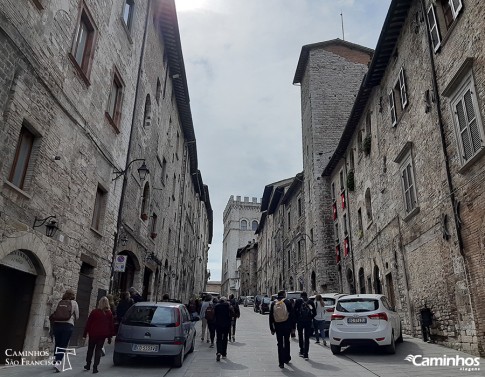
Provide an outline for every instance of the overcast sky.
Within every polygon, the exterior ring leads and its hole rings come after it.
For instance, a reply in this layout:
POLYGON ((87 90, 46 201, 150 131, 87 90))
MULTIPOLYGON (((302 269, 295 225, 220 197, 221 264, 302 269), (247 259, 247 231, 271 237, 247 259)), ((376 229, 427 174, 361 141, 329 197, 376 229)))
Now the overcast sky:
POLYGON ((261 198, 266 184, 295 176, 302 168, 300 87, 292 84, 302 46, 342 37, 341 14, 343 12, 345 40, 371 48, 375 48, 391 0, 175 0, 197 144, 198 164, 205 184, 209 186, 211 204, 214 212, 214 234, 209 253, 209 267, 212 280, 220 280, 222 263, 223 211, 231 195, 261 198))

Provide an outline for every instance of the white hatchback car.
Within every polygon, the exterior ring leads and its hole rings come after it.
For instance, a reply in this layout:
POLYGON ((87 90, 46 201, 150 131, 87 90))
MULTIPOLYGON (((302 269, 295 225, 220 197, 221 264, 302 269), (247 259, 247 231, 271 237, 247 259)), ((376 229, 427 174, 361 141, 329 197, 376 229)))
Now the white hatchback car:
POLYGON ((331 350, 333 354, 337 354, 341 352, 341 347, 352 346, 361 346, 376 345, 384 347, 388 353, 395 354, 395 343, 403 341, 401 320, 398 313, 393 309, 384 295, 378 294, 356 294, 342 297, 338 300, 334 312, 331 317, 331 322, 329 332, 331 350))

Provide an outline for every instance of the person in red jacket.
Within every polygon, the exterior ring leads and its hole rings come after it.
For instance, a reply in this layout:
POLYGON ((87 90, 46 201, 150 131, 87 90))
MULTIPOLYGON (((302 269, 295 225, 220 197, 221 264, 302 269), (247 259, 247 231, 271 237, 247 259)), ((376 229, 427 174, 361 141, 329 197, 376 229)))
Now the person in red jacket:
POLYGON ((88 349, 87 352, 85 370, 90 370, 92 358, 94 353, 93 373, 98 373, 98 367, 102 353, 102 348, 106 339, 108 339, 108 344, 111 344, 112 337, 114 334, 114 322, 112 313, 110 307, 109 301, 107 297, 102 297, 99 301, 97 308, 91 311, 86 324, 83 337, 85 338, 89 335, 88 349))

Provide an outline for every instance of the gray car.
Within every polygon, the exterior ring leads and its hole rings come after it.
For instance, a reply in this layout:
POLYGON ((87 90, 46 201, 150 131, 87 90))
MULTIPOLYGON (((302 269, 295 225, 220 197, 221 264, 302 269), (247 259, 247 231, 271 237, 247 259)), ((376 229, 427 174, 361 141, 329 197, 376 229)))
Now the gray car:
POLYGON ((196 336, 195 323, 196 319, 192 320, 184 304, 173 302, 141 302, 132 306, 125 315, 119 327, 118 333, 115 339, 115 344, 113 356, 114 365, 121 365, 129 356, 138 356, 155 357, 166 356, 173 357, 173 366, 180 367, 183 363, 186 354, 193 351, 196 336))

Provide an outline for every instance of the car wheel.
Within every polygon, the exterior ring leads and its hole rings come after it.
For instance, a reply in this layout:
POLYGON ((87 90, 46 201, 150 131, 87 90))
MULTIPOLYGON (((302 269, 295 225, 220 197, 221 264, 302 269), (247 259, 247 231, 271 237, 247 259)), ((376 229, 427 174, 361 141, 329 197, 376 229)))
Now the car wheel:
POLYGON ((122 365, 124 363, 125 359, 124 355, 119 353, 120 352, 114 352, 113 355, 113 364, 116 366, 122 365))
POLYGON ((341 347, 336 345, 330 345, 331 351, 334 355, 340 354, 341 350, 341 347))
POLYGON ((396 349, 394 336, 394 332, 392 332, 391 337, 391 344, 387 346, 385 346, 385 351, 389 354, 394 354, 396 353, 396 349))
POLYGON ((182 366, 184 360, 185 352, 185 345, 183 345, 179 355, 175 356, 173 362, 173 366, 178 368, 182 366))
POLYGON ((400 332, 399 336, 396 341, 396 342, 401 343, 404 341, 403 337, 402 328, 402 324, 400 324, 400 332))

